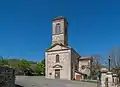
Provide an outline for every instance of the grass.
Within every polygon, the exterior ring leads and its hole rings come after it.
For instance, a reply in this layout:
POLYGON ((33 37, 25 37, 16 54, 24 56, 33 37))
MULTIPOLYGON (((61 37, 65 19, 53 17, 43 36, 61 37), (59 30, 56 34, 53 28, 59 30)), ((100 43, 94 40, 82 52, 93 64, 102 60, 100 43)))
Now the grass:
POLYGON ((95 80, 81 80, 81 82, 88 82, 93 83, 97 83, 97 81, 95 80))

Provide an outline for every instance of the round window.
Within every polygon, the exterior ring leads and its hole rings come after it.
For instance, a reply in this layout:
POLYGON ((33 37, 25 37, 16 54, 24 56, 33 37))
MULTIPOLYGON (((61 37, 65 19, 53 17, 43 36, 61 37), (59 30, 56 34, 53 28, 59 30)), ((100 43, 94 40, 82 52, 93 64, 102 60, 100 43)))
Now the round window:
POLYGON ((85 66, 83 65, 82 64, 81 69, 85 69, 85 66))

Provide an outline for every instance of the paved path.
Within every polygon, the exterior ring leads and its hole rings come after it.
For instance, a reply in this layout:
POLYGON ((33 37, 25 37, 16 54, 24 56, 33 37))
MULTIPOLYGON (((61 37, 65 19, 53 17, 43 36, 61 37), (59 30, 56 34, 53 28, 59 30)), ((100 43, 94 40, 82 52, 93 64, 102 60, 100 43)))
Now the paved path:
POLYGON ((37 76, 17 76, 16 78, 16 82, 17 86, 15 87, 96 87, 98 86, 94 83, 88 83, 76 81, 72 81, 60 80, 50 80, 43 78, 45 77, 37 76))

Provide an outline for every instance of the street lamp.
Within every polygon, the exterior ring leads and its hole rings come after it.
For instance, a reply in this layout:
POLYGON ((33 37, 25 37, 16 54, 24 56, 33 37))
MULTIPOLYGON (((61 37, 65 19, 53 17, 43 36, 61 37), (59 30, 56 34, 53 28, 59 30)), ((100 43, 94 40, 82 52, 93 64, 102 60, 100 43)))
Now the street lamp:
POLYGON ((109 70, 110 72, 110 67, 111 57, 109 55, 108 62, 109 66, 109 70))

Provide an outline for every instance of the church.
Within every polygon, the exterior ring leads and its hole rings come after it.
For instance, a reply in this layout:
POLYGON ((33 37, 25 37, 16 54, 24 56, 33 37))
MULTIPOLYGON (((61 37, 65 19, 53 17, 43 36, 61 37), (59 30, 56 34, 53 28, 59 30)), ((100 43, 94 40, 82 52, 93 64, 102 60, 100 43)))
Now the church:
POLYGON ((92 57, 91 56, 85 57, 81 57, 73 48, 69 46, 68 41, 68 22, 65 17, 60 16, 55 18, 52 20, 52 43, 50 48, 46 49, 45 54, 45 77, 49 79, 57 79, 72 80, 73 78, 77 80, 83 79, 84 77, 82 76, 86 75, 90 76, 91 72, 90 70, 91 66, 91 64, 92 60, 91 62, 92 57))

